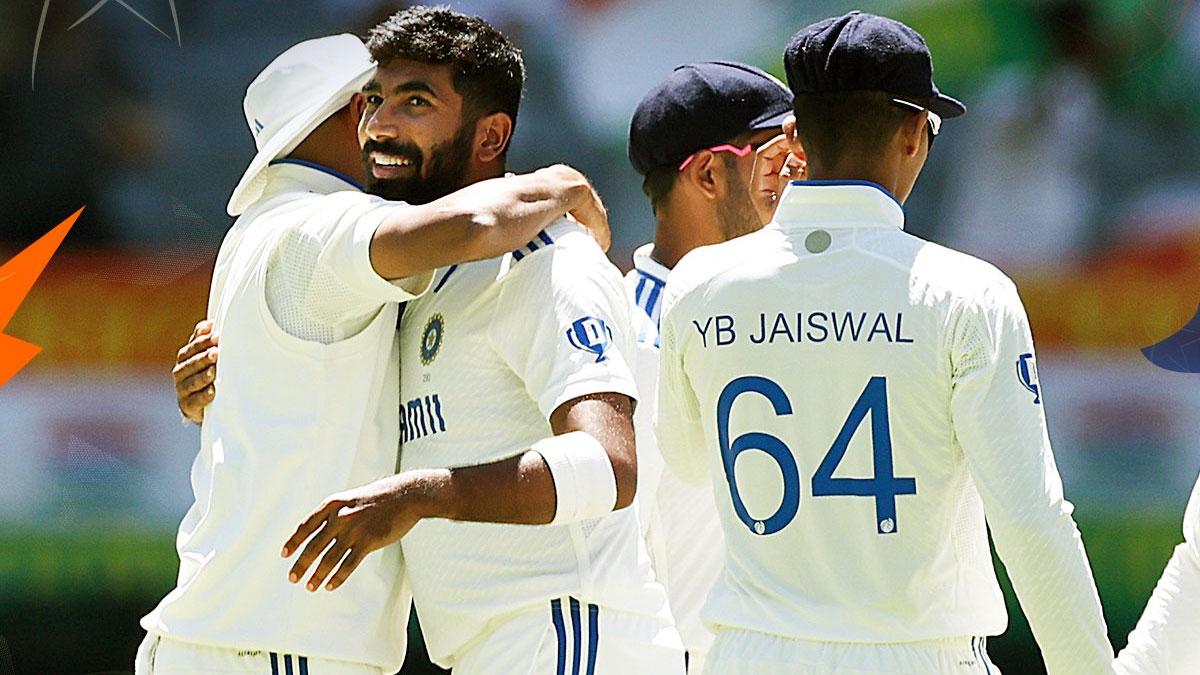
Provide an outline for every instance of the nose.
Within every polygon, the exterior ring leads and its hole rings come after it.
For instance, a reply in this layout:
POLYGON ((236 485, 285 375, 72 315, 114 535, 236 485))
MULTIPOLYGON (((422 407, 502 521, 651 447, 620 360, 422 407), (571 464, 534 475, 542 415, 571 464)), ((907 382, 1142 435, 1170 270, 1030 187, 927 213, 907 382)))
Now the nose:
POLYGON ((388 140, 396 138, 398 134, 398 128, 388 111, 390 107, 385 104, 377 108, 368 115, 365 121, 365 131, 368 138, 379 141, 384 140, 388 140))

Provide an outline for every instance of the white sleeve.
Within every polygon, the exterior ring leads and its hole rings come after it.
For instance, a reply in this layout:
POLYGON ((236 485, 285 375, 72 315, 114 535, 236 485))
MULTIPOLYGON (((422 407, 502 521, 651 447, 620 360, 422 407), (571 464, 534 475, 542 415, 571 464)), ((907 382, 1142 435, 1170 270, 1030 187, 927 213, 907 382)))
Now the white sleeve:
MULTIPOLYGON (((489 338, 495 350, 523 383, 547 420, 562 403, 589 394, 616 392, 637 400, 637 389, 627 358, 633 358, 630 312, 618 272, 599 250, 564 250, 565 244, 559 243, 545 250, 515 261, 503 280, 489 328, 489 338)), ((568 242, 582 247, 591 242, 568 242)))
POLYGON ((267 301, 273 317, 288 332, 298 337, 324 342, 332 342, 354 334, 367 324, 384 303, 408 301, 424 293, 432 282, 433 270, 423 274, 393 281, 386 280, 376 273, 370 261, 370 244, 375 232, 385 218, 395 210, 406 206, 359 193, 344 192, 314 198, 287 208, 306 208, 310 212, 294 226, 286 228, 276 241, 268 263, 266 285, 267 301))
POLYGON ((1117 659, 1117 672, 1123 675, 1167 675, 1190 672, 1200 666, 1200 481, 1194 488, 1184 521, 1184 542, 1177 546, 1150 598, 1142 616, 1117 659))
POLYGON ((681 342, 685 336, 677 334, 675 318, 677 314, 674 303, 664 303, 661 321, 661 348, 655 430, 660 452, 667 467, 682 481, 692 484, 702 484, 706 478, 705 449, 699 403, 686 372, 681 342))
POLYGON ((1025 311, 1013 284, 1005 278, 976 300, 958 307, 949 333, 950 361, 953 368, 952 415, 954 430, 984 504, 986 516, 999 555, 1009 573, 1015 591, 1037 641, 1050 675, 1073 673, 1092 675, 1113 672, 1113 656, 1096 588, 1081 538, 1072 516, 1073 506, 1064 499, 1061 479, 1051 451, 1036 372, 1033 345, 1025 311))

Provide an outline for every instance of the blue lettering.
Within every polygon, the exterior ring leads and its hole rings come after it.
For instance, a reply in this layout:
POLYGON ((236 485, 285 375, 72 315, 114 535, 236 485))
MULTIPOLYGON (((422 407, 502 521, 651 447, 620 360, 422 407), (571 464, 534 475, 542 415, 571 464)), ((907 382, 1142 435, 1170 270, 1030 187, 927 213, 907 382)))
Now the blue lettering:
POLYGON ((719 315, 715 317, 716 321, 716 342, 717 346, 723 346, 731 344, 736 340, 736 334, 733 327, 734 323, 733 317, 728 315, 719 315), (723 338, 723 335, 728 336, 723 338))
POLYGON ((713 321, 713 317, 709 316, 703 327, 696 320, 691 321, 701 335, 703 347, 707 348, 707 331, 713 321))
POLYGON ((811 330, 808 333, 808 339, 813 342, 824 342, 828 337, 829 331, 827 326, 828 320, 828 316, 822 312, 813 312, 808 315, 808 325, 811 330), (815 337, 812 330, 821 330, 821 338, 815 337), (817 317, 820 317, 822 323, 819 324, 815 321, 817 317))
POLYGON ((845 333, 849 331, 851 341, 858 341, 860 333, 866 318, 866 312, 860 313, 857 326, 852 323, 853 314, 850 312, 845 312, 840 323, 835 320, 834 327, 834 333, 836 341, 841 342, 845 333))

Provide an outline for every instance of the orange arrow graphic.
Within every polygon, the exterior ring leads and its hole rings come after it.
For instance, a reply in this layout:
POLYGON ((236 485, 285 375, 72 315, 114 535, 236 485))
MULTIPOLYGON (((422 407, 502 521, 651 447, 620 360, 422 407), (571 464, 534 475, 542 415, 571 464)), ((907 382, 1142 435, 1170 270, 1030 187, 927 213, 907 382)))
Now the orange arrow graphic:
POLYGON ((0 388, 4 385, 31 361, 41 351, 40 347, 2 333, 83 210, 80 209, 12 259, 0 267, 0 388))

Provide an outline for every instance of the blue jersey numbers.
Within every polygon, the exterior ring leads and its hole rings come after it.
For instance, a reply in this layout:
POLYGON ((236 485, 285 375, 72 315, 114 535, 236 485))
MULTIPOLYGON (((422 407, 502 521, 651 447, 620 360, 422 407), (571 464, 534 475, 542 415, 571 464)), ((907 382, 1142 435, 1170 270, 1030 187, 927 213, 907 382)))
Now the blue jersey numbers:
MULTIPOLYGON (((757 394, 770 402, 776 416, 793 414, 792 403, 778 383, 760 376, 745 376, 734 379, 722 391, 718 401, 716 416, 718 444, 735 514, 756 535, 767 535, 777 532, 789 524, 798 513, 801 495, 801 483, 797 461, 783 439, 761 432, 746 432, 730 441, 729 418, 735 401, 744 394, 757 394), (767 518, 757 519, 749 513, 740 495, 735 473, 737 455, 747 450, 757 450, 767 453, 778 466, 783 484, 783 497, 777 510, 767 518)), ((888 414, 886 377, 872 377, 850 411, 849 415, 811 480, 811 489, 813 497, 857 496, 874 498, 876 527, 879 534, 891 534, 897 532, 896 496, 917 494, 915 477, 895 477, 888 414), (869 413, 871 420, 874 477, 868 478, 835 478, 834 473, 844 458, 851 441, 869 413)))
POLYGON ((766 398, 772 405, 776 415, 792 415, 791 403, 781 387, 771 380, 756 375, 736 378, 726 386, 719 397, 717 412, 717 430, 719 446, 735 512, 743 523, 758 535, 772 534, 783 528, 796 516, 800 501, 800 480, 797 464, 788 447, 779 438, 760 432, 750 432, 740 435, 729 443, 729 417, 735 400, 743 394, 756 393, 766 398), (739 454, 750 449, 763 451, 770 455, 779 466, 784 489, 782 502, 774 514, 763 520, 752 518, 739 494, 735 473, 735 462, 739 454))

